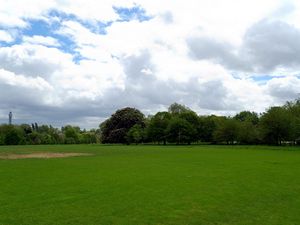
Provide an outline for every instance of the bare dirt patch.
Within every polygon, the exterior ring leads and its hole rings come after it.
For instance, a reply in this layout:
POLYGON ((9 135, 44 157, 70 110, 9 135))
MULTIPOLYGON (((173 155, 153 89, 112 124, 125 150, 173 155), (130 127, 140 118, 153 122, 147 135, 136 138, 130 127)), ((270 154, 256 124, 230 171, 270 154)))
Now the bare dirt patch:
POLYGON ((21 159, 38 158, 47 158, 45 159, 52 158, 63 158, 79 156, 90 156, 93 154, 87 153, 53 153, 41 152, 43 153, 38 153, 20 154, 6 154, 0 155, 0 159, 10 159, 12 160, 17 159, 21 159))

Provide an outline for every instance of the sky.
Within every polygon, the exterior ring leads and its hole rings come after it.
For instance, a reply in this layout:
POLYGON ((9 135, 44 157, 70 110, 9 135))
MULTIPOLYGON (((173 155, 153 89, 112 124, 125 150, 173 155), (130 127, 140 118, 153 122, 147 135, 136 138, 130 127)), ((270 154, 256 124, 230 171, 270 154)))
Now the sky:
POLYGON ((128 0, 0 0, 0 123, 8 123, 8 113, 12 110, 14 123, 28 123, 51 124, 58 127, 68 124, 77 125, 83 128, 95 128, 118 109, 129 106, 137 108, 147 115, 166 110, 170 104, 176 102, 187 106, 200 114, 231 115, 244 110, 263 112, 271 106, 280 105, 300 97, 300 2, 296 0, 172 0, 138 0, 134 1, 128 0))

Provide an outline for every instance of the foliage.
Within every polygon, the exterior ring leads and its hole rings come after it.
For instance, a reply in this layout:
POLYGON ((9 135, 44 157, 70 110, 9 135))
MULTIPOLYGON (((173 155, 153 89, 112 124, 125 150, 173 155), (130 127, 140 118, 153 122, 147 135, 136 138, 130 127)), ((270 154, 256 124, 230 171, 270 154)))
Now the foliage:
POLYGON ((145 137, 145 133, 143 127, 139 124, 135 124, 134 126, 130 128, 130 129, 127 133, 126 138, 128 143, 133 143, 137 144, 142 142, 145 137))
POLYGON ((286 141, 291 140, 291 136, 294 132, 293 119, 292 115, 286 108, 282 107, 271 107, 261 118, 260 123, 262 130, 263 134, 263 138, 266 143, 271 144, 281 145, 283 141, 286 141))
POLYGON ((167 139, 169 142, 179 144, 184 143, 191 144, 191 142, 195 141, 196 131, 196 130, 191 123, 184 119, 176 116, 171 119, 168 126, 166 130, 167 135, 167 139))
POLYGON ((36 123, 15 125, 0 124, 0 145, 39 144, 86 144, 102 142, 103 143, 121 143, 125 144, 136 143, 152 143, 165 144, 169 143, 184 144, 199 143, 199 142, 215 144, 217 143, 226 144, 251 144, 292 145, 296 144, 300 145, 300 99, 289 102, 282 106, 272 107, 265 112, 259 115, 257 113, 249 111, 242 111, 231 117, 212 115, 198 115, 188 107, 177 103, 171 104, 167 111, 158 112, 154 115, 150 115, 146 118, 138 109, 128 107, 118 110, 109 118, 100 124, 99 130, 93 129, 89 131, 82 130, 77 126, 66 125, 60 129, 52 127, 51 125, 40 125, 36 123))
POLYGON ((12 126, 13 125, 8 125, 6 128, 5 134, 4 137, 4 143, 7 145, 17 145, 22 144, 24 140, 23 139, 23 134, 22 130, 18 127, 12 126))
POLYGON ((128 107, 116 111, 110 118, 105 121, 100 125, 101 133, 101 138, 103 143, 125 143, 127 142, 126 137, 127 134, 131 127, 132 127, 137 124, 143 127, 145 126, 144 119, 144 115, 138 110, 134 108, 130 108, 128 107))
POLYGON ((217 127, 214 133, 214 140, 219 143, 225 142, 225 143, 229 144, 233 144, 237 143, 238 137, 238 122, 235 120, 231 118, 220 118, 217 124, 217 127))
POLYGON ((78 127, 74 127, 70 125, 66 125, 68 126, 62 127, 62 132, 64 133, 66 140, 66 144, 74 144, 79 143, 79 136, 80 128, 78 127))
POLYGON ((28 124, 14 125, 0 125, 0 145, 15 145, 30 144, 34 145, 43 144, 79 144, 86 143, 84 144, 94 143, 98 142, 96 131, 81 131, 79 127, 73 127, 69 125, 64 127, 60 130, 51 126, 45 125, 38 126, 35 122, 32 126, 28 124))
POLYGON ((243 144, 257 144, 261 143, 261 140, 259 130, 257 126, 255 125, 250 121, 246 121, 238 123, 238 132, 237 139, 238 143, 243 144))
POLYGON ((292 115, 293 119, 292 123, 294 132, 292 133, 292 137, 290 138, 293 138, 296 143, 300 144, 300 99, 298 99, 293 102, 287 102, 284 106, 285 109, 292 115))
POLYGON ((248 111, 243 111, 239 113, 234 116, 234 119, 238 120, 236 121, 245 122, 249 122, 253 124, 253 125, 257 125, 259 122, 259 118, 257 113, 248 111))
POLYGON ((171 104, 168 109, 168 112, 172 114, 179 114, 181 113, 190 111, 191 110, 187 107, 183 105, 179 104, 175 102, 176 103, 171 104))
POLYGON ((165 144, 166 144, 167 137, 166 134, 166 130, 168 126, 169 122, 171 118, 171 114, 168 112, 159 112, 156 114, 151 118, 147 127, 147 131, 148 137, 151 141, 159 143, 162 142, 165 144))
POLYGON ((199 116, 199 120, 198 133, 199 140, 203 141, 204 142, 214 142, 213 133, 214 135, 215 129, 216 131, 218 117, 213 115, 211 116, 199 116))

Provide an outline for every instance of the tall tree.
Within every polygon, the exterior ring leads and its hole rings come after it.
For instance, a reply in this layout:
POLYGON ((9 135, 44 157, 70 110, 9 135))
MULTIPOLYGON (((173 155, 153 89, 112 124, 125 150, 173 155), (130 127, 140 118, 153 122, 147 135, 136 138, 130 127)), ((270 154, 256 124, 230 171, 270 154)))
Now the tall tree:
POLYGON ((191 110, 187 107, 183 105, 179 104, 175 102, 176 103, 171 104, 168 109, 168 112, 172 114, 178 114, 189 111, 191 110))
POLYGON ((292 123, 293 128, 294 132, 292 133, 292 137, 291 137, 294 141, 295 142, 300 145, 300 98, 294 101, 288 102, 284 105, 284 107, 287 111, 291 113, 293 122, 292 123))
POLYGON ((109 119, 100 124, 101 134, 101 138, 103 143, 125 143, 127 142, 126 137, 127 133, 130 129, 132 127, 137 124, 141 125, 143 127, 145 126, 144 119, 144 115, 138 110, 134 108, 127 107, 116 111, 109 119))
POLYGON ((199 121, 198 134, 201 141, 206 142, 213 142, 214 140, 213 135, 215 131, 216 130, 218 117, 214 115, 210 115, 212 116, 201 116, 199 117, 199 121))
POLYGON ((238 122, 235 120, 231 118, 220 118, 217 124, 217 127, 214 133, 214 137, 215 141, 221 143, 221 142, 225 142, 228 144, 234 144, 238 139, 238 122))
POLYGON ((62 130, 65 136, 65 140, 66 144, 75 144, 79 143, 80 128, 78 127, 74 127, 70 125, 66 125, 68 126, 62 127, 62 130))
POLYGON ((239 113, 234 116, 233 118, 241 122, 250 122, 254 125, 257 125, 259 122, 259 118, 257 113, 248 111, 243 111, 239 113))
POLYGON ((134 126, 130 128, 130 129, 127 133, 126 138, 128 143, 133 143, 138 144, 142 142, 144 138, 145 134, 144 129, 140 124, 135 124, 134 126))
POLYGON ((171 114, 168 112, 158 112, 151 118, 147 127, 147 131, 148 137, 151 141, 156 142, 163 142, 165 145, 166 143, 166 130, 168 126, 169 122, 171 118, 171 114))
POLYGON ((199 118, 197 114, 193 111, 189 110, 190 111, 186 111, 179 114, 178 117, 186 121, 192 126, 193 130, 190 135, 193 135, 190 137, 192 142, 197 141, 200 139, 200 133, 199 135, 200 125, 199 118))
POLYGON ((257 113, 248 111, 242 111, 234 116, 233 119, 234 119, 239 122, 237 123, 238 127, 238 137, 237 139, 240 144, 256 144, 260 142, 259 130, 258 128, 259 118, 257 113))
POLYGON ((23 130, 20 127, 12 125, 8 125, 4 127, 4 134, 5 132, 4 139, 4 144, 7 145, 15 145, 24 144, 25 142, 25 134, 23 130))
POLYGON ((261 143, 260 133, 257 125, 255 125, 251 122, 249 121, 246 121, 242 122, 238 122, 238 132, 237 139, 240 144, 257 144, 261 143))
POLYGON ((283 107, 271 107, 267 112, 262 115, 260 122, 260 124, 265 142, 271 144, 281 145, 282 141, 284 141, 291 140, 291 136, 294 131, 293 120, 292 114, 285 108, 283 107))
POLYGON ((195 128, 193 127, 191 123, 190 123, 184 119, 183 119, 176 116, 172 118, 169 123, 166 131, 167 135, 167 140, 172 143, 180 144, 184 143, 191 144, 195 137, 197 132, 195 128))

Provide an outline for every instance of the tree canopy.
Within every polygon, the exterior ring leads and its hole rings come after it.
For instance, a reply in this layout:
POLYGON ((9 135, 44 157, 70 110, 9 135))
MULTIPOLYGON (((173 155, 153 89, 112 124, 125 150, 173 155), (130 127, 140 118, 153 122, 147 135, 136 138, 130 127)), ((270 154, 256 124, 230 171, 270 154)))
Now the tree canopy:
POLYGON ((103 122, 100 126, 101 134, 101 138, 103 143, 127 143, 127 141, 126 137, 128 132, 133 126, 137 124, 144 128, 145 124, 145 116, 138 110, 134 108, 127 107, 116 111, 110 118, 103 122))
POLYGON ((167 111, 158 112, 147 117, 138 109, 127 107, 116 111, 108 119, 101 123, 99 129, 93 129, 89 131, 82 130, 77 126, 66 125, 60 129, 45 125, 38 125, 37 123, 16 125, 12 125, 4 124, 0 125, 0 145, 37 144, 55 144, 106 143, 116 143, 131 144, 147 143, 166 144, 170 143, 179 144, 205 143, 218 144, 269 144, 273 145, 292 144, 300 144, 300 99, 289 102, 282 106, 275 106, 270 108, 265 112, 261 114, 249 111, 242 111, 233 116, 199 115, 186 106, 177 103, 171 104, 167 111))

